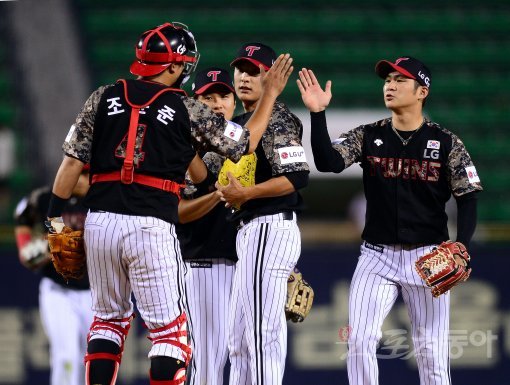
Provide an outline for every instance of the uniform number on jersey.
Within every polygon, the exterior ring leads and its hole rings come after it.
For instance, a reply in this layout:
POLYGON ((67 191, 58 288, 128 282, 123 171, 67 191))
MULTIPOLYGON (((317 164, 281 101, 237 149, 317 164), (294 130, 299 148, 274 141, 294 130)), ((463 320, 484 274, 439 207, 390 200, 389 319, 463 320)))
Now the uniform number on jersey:
MULTIPOLYGON (((137 128, 137 132, 135 142, 135 147, 133 163, 134 163, 135 167, 139 167, 141 162, 144 161, 145 153, 142 149, 143 143, 147 128, 146 124, 139 124, 137 128)), ((116 148, 115 153, 115 157, 124 159, 126 155, 126 151, 127 143, 128 133, 126 133, 117 147, 116 148)))

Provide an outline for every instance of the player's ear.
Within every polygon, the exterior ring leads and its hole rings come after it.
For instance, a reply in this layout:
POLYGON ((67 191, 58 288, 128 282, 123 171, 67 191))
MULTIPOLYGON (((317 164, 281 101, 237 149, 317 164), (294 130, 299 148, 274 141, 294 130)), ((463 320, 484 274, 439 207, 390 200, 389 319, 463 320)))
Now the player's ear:
POLYGON ((424 99, 428 96, 429 92, 429 88, 424 86, 421 86, 419 92, 419 96, 424 99))

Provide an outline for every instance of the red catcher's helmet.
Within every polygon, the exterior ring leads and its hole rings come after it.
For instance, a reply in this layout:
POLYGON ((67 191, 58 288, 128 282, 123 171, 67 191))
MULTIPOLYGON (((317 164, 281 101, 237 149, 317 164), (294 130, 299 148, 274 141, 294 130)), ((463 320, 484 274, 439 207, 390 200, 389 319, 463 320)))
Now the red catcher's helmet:
POLYGON ((183 83, 187 80, 196 67, 200 56, 197 50, 196 42, 193 35, 184 24, 176 22, 162 24, 155 28, 145 32, 141 35, 138 42, 135 47, 136 51, 136 60, 131 64, 130 71, 132 74, 144 77, 148 77, 156 75, 162 72, 172 63, 184 63, 184 69, 183 73, 184 77, 183 83))

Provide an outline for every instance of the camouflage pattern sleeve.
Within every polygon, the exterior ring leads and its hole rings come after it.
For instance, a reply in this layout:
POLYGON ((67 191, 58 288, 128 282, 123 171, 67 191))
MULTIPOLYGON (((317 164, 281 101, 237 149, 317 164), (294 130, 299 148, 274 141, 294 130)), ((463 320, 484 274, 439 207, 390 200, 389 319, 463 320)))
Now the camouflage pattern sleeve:
POLYGON ((448 157, 448 176, 452 193, 457 197, 475 191, 479 191, 483 190, 479 176, 469 154, 466 149, 462 141, 456 135, 452 134, 452 148, 448 157))
MULTIPOLYGON (((213 174, 217 177, 218 174, 226 158, 216 153, 212 152, 207 152, 202 158, 206 166, 210 171, 213 174)), ((185 180, 185 187, 183 190, 183 195, 184 199, 192 199, 196 193, 197 189, 191 179, 188 172, 186 173, 185 180)))
POLYGON ((343 159, 345 164, 345 169, 355 163, 361 162, 362 158, 362 149, 364 134, 364 126, 360 126, 345 133, 341 134, 339 138, 331 142, 334 149, 340 153, 343 159))
POLYGON ((213 174, 216 176, 218 175, 221 168, 226 158, 216 153, 212 152, 209 152, 204 155, 203 160, 207 167, 211 172, 213 174))
POLYGON ((191 124, 193 144, 197 152, 203 152, 212 151, 231 159, 233 162, 237 162, 246 152, 248 148, 250 138, 248 129, 225 119, 223 115, 214 113, 210 108, 203 103, 192 98, 183 96, 183 102, 188 110, 191 124))
POLYGON ((303 129, 302 123, 283 103, 276 101, 268 128, 262 139, 262 145, 267 158, 272 164, 272 171, 273 175, 278 175, 286 173, 301 171, 309 171, 309 167, 306 159, 306 155, 301 141, 303 129))
POLYGON ((92 93, 78 114, 75 122, 71 127, 68 133, 62 148, 64 153, 80 160, 85 163, 89 163, 90 159, 94 123, 99 103, 104 91, 113 85, 109 85, 107 86, 102 86, 92 93))

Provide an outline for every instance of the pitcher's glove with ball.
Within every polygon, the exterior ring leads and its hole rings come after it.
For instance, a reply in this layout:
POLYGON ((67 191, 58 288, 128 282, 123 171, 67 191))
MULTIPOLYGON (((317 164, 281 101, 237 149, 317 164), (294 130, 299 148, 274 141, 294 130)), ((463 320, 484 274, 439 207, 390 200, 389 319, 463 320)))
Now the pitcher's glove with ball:
POLYGON ((417 271, 420 276, 431 289, 434 297, 437 297, 451 289, 459 283, 467 280, 471 272, 470 263, 470 256, 465 246, 461 242, 445 241, 428 253, 424 255, 416 261, 415 266, 417 271))
POLYGON ((311 286, 304 280, 300 271, 295 267, 288 278, 287 289, 287 299, 285 309, 286 319, 296 323, 298 322, 302 322, 306 316, 307 316, 311 309, 314 297, 314 292, 311 286))
POLYGON ((69 227, 64 225, 59 233, 58 231, 60 221, 57 220, 57 225, 54 224, 54 219, 45 223, 49 230, 48 239, 48 243, 53 264, 57 272, 67 280, 72 279, 78 279, 82 278, 86 270, 86 258, 84 246, 83 234, 83 230, 74 230, 69 227))

